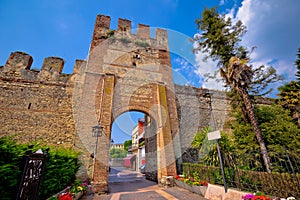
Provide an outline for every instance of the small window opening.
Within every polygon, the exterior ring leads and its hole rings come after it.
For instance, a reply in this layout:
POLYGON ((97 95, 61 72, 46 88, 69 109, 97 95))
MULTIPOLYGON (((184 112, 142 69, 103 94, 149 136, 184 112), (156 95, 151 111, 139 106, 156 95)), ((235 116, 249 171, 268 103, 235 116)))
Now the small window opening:
POLYGON ((31 107, 31 103, 29 103, 28 108, 29 110, 31 107))
POLYGON ((136 69, 136 63, 135 62, 131 63, 133 64, 133 68, 136 69))

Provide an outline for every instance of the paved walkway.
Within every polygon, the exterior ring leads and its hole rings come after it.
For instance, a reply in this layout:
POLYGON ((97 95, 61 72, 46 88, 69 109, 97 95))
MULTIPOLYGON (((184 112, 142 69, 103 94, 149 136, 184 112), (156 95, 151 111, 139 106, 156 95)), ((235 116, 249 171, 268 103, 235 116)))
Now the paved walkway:
POLYGON ((167 188, 158 186, 156 183, 145 179, 143 175, 139 173, 121 169, 122 168, 112 168, 111 172, 109 176, 109 194, 105 195, 101 195, 93 194, 84 196, 81 200, 206 200, 205 198, 196 194, 192 193, 187 190, 181 188, 175 187, 171 187, 167 188))

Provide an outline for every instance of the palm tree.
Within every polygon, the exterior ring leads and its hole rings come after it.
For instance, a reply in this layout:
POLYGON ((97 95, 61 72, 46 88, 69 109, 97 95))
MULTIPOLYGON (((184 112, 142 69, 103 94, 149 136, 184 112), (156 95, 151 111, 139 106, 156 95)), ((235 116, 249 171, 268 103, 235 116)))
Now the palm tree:
POLYGON ((247 65, 249 59, 241 59, 237 57, 231 57, 226 68, 220 68, 220 73, 226 82, 226 85, 230 87, 238 92, 242 98, 244 102, 247 114, 254 129, 255 134, 260 147, 263 159, 267 172, 271 172, 270 165, 270 159, 267 152, 267 149, 263 140, 261 132, 258 124, 250 98, 248 92, 248 88, 252 81, 254 73, 251 67, 247 65))

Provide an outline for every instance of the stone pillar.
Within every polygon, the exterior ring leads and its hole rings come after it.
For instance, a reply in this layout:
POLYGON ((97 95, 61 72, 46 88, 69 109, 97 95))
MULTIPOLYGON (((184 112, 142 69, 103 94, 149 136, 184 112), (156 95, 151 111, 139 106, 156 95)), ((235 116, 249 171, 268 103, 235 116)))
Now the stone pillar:
POLYGON ((110 141, 112 118, 112 105, 113 99, 114 85, 115 77, 112 75, 106 75, 104 79, 103 90, 101 90, 102 96, 100 103, 100 114, 99 118, 100 124, 103 128, 102 136, 98 138, 98 142, 96 152, 96 158, 94 166, 93 182, 92 183, 93 188, 93 192, 98 193, 108 193, 108 186, 109 164, 109 155, 110 141))
POLYGON ((164 176, 175 176, 176 174, 176 165, 174 152, 174 148, 172 139, 172 135, 168 105, 168 101, 167 96, 166 89, 165 85, 158 85, 159 105, 162 107, 159 110, 158 116, 160 121, 159 123, 157 141, 158 161, 158 180, 159 180, 164 176))

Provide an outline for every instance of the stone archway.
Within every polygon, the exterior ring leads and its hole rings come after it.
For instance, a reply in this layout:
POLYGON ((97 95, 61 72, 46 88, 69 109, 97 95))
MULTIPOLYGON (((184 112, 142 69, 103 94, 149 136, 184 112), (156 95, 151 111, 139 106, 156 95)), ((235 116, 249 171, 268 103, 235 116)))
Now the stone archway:
MULTIPOLYGON (((124 117, 122 117, 122 121, 115 121, 120 117, 127 115, 126 120, 131 120, 132 115, 138 121, 134 121, 136 124, 143 117, 143 131, 142 135, 138 135, 138 138, 132 141, 132 147, 129 151, 136 155, 136 163, 130 166, 130 168, 138 172, 142 164, 147 163, 146 167, 142 170, 146 177, 146 179, 156 182, 158 181, 158 177, 157 152, 158 150, 157 145, 157 137, 159 133, 157 127, 157 123, 154 119, 149 113, 145 113, 144 109, 135 109, 133 110, 129 110, 122 113, 116 117, 113 123, 116 126, 118 126, 118 129, 126 129, 129 127, 123 127, 126 122, 124 117), (140 141, 141 143, 140 139, 144 145, 143 149, 139 147, 140 141), (139 116, 138 120, 136 117, 139 116), (133 112, 134 114, 130 114, 133 112)), ((111 140, 113 136, 114 140, 120 136, 114 132, 114 128, 112 128, 111 135, 111 140)), ((140 128, 129 126, 131 129, 136 128, 136 132, 140 128)))
POLYGON ((110 23, 110 17, 98 15, 96 20, 92 43, 86 65, 81 67, 77 73, 73 98, 74 117, 76 124, 76 129, 81 149, 86 152, 83 158, 88 177, 92 179, 93 187, 95 192, 107 191, 109 152, 112 123, 117 116, 126 111, 135 110, 149 114, 156 121, 157 133, 155 136, 155 141, 157 145, 157 150, 152 155, 156 154, 157 158, 157 179, 159 180, 164 176, 176 175, 176 169, 175 148, 180 149, 179 145, 178 120, 176 106, 175 95, 170 58, 170 53, 168 50, 168 38, 166 30, 156 29, 156 38, 150 38, 150 30, 149 26, 139 25, 138 34, 130 34, 131 22, 127 20, 119 19, 118 26, 118 30, 113 31, 113 36, 111 36, 110 23), (91 127, 100 124, 103 128, 103 132, 102 137, 96 139, 91 136, 91 127), (88 157, 90 152, 95 152, 95 157, 92 164, 88 157))

